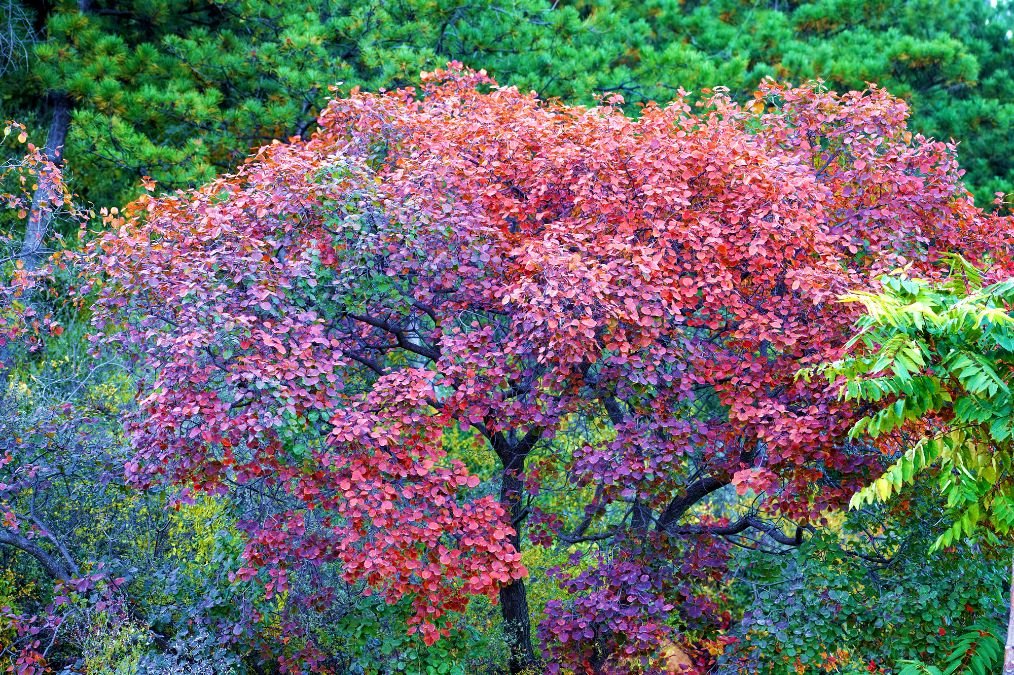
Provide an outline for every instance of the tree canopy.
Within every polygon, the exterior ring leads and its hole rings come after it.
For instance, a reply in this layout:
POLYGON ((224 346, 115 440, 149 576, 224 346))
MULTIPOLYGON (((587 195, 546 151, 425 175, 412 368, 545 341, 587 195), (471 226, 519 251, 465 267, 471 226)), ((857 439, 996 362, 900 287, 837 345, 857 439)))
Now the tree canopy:
MULTIPOLYGON (((682 98, 628 117, 617 94, 592 109, 548 102, 456 65, 424 76, 422 86, 378 94, 358 92, 330 101, 310 139, 265 146, 237 171, 194 191, 141 199, 125 217, 113 216, 87 257, 97 286, 96 327, 138 360, 139 396, 129 473, 142 486, 165 478, 189 492, 271 494, 251 521, 240 579, 257 579, 269 596, 282 591, 295 629, 301 609, 330 601, 328 578, 357 582, 393 601, 411 599, 410 626, 435 641, 473 596, 499 594, 512 673, 537 663, 520 552, 533 541, 570 545, 577 557, 552 573, 569 597, 547 603, 537 637, 551 668, 622 670, 631 658, 660 670, 669 644, 704 668, 726 622, 721 581, 731 542, 751 531, 774 545, 794 547, 831 507, 843 504, 880 465, 877 448, 842 443, 859 412, 842 404, 834 389, 794 378, 798 368, 832 359, 848 338, 853 315, 836 304, 835 296, 903 263, 927 272, 947 250, 1008 265, 1007 220, 978 211, 962 188, 954 147, 906 131, 907 106, 878 87, 846 94, 767 84, 744 106, 718 93, 697 107, 682 98), (727 508, 700 510, 704 498, 725 494, 727 508)), ((313 632, 304 632, 303 650, 286 664, 324 662, 313 632)))

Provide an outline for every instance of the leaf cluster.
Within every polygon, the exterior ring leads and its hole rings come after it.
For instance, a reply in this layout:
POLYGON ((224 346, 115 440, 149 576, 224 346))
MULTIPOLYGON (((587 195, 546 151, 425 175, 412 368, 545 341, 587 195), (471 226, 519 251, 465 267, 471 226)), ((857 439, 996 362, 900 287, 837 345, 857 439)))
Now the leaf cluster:
POLYGON ((938 470, 938 487, 953 514, 953 524, 938 537, 934 549, 949 545, 987 523, 994 532, 1006 535, 1012 528, 1012 403, 1010 386, 1014 361, 1014 316, 1009 312, 1014 298, 1014 281, 985 284, 983 271, 954 255, 945 276, 937 281, 912 277, 903 272, 882 278, 882 293, 852 293, 842 299, 862 304, 865 311, 847 348, 859 346, 856 352, 818 369, 833 383, 841 381, 841 397, 874 410, 857 421, 850 431, 853 438, 867 437, 892 440, 900 455, 882 476, 852 497, 851 506, 886 501, 930 467, 938 470))

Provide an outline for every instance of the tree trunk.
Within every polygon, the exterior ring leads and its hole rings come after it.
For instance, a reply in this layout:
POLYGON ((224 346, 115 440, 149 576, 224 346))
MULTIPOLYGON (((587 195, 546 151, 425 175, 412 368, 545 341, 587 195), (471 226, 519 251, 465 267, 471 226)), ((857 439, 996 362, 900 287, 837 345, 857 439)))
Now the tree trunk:
POLYGON ((499 596, 509 650, 509 671, 513 675, 525 672, 533 672, 537 663, 531 638, 530 617, 526 586, 523 579, 518 579, 500 589, 499 596))
MULTIPOLYGON (((59 189, 47 175, 41 175, 33 197, 29 218, 20 254, 26 268, 30 270, 37 268, 43 259, 43 243, 53 218, 54 206, 61 197, 59 189)), ((47 98, 51 108, 52 116, 49 131, 43 153, 58 168, 62 163, 63 150, 69 129, 71 105, 68 95, 61 91, 50 91, 47 98)), ((91 10, 91 0, 77 0, 77 10, 84 15, 91 10)))
MULTIPOLYGON (((517 579, 500 589, 499 596, 507 641, 510 652, 509 662, 510 674, 515 675, 528 669, 535 672, 537 661, 531 638, 530 614, 525 585, 523 579, 517 579)), ((523 519, 524 467, 526 453, 509 452, 500 456, 504 465, 500 497, 500 501, 510 516, 516 532, 510 540, 516 551, 521 551, 521 526, 523 519)))
POLYGON ((1003 670, 1003 675, 1014 675, 1014 561, 1012 561, 1011 575, 1010 596, 1011 605, 1010 609, 1005 649, 1005 654, 1003 670))
MULTIPOLYGON (((36 269, 43 259, 43 242, 51 224, 55 207, 62 199, 58 185, 52 180, 52 176, 44 173, 39 176, 38 187, 34 193, 20 256, 27 269, 36 269)), ((62 160, 63 147, 68 133, 70 121, 70 106, 68 98, 62 94, 54 94, 49 97, 52 104, 52 119, 43 153, 55 165, 59 166, 62 160)))

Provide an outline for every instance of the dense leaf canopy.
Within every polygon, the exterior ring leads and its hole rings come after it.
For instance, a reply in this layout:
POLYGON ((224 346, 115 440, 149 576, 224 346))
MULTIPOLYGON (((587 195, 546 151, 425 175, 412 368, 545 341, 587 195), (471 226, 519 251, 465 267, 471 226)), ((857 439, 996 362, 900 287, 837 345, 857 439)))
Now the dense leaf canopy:
POLYGON ((790 546, 830 507, 842 504, 878 464, 876 448, 845 442, 855 416, 830 389, 794 378, 799 367, 833 358, 847 338, 851 317, 833 299, 900 264, 926 270, 948 249, 1008 265, 1007 221, 978 212, 961 185, 953 147, 905 131, 906 105, 878 87, 843 95, 767 84, 746 106, 716 94, 697 110, 682 98, 628 117, 617 94, 592 109, 548 102, 454 65, 424 77, 422 88, 336 98, 325 108, 310 140, 266 146, 238 171, 195 191, 143 199, 92 246, 89 265, 100 285, 96 325, 139 359, 141 390, 130 473, 143 485, 164 477, 192 492, 262 491, 275 496, 250 526, 242 578, 259 578, 270 594, 284 589, 290 608, 328 601, 325 585, 303 599, 292 582, 329 565, 392 600, 411 598, 416 626, 432 641, 448 630, 445 621, 474 595, 500 595, 515 671, 533 662, 519 553, 526 521, 534 525, 532 537, 576 546, 582 560, 556 572, 571 597, 549 603, 538 634, 553 666, 622 670, 634 656, 663 669, 665 645, 681 644, 703 666, 723 624, 720 582, 728 546, 723 539, 751 531, 790 546), (500 467, 478 477, 446 453, 455 426, 500 467), (702 513, 697 504, 731 485, 758 497, 730 510, 702 513), (686 645, 687 631, 701 631, 705 641, 686 645), (572 508, 546 495, 569 493, 572 508))

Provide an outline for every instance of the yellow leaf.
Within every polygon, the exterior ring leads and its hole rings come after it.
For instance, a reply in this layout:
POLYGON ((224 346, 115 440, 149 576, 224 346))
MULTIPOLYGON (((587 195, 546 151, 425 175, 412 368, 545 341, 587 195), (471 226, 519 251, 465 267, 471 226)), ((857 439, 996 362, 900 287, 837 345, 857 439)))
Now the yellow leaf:
POLYGON ((885 501, 891 496, 891 484, 885 478, 880 478, 875 483, 875 487, 877 494, 881 501, 885 501))

